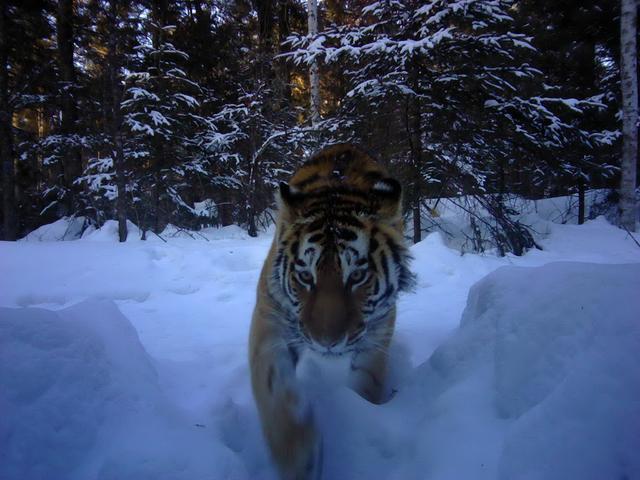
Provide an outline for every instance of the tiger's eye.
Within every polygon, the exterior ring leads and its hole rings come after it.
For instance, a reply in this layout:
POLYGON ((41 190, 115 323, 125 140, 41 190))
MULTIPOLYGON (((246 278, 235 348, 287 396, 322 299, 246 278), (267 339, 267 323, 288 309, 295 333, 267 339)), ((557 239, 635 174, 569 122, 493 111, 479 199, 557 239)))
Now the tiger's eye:
POLYGON ((364 279, 366 275, 366 271, 362 269, 358 270, 356 270, 352 272, 349 278, 350 282, 355 284, 360 282, 364 279))
POLYGON ((313 282, 313 275, 308 271, 302 271, 298 273, 299 279, 304 283, 305 283, 309 284, 313 282))

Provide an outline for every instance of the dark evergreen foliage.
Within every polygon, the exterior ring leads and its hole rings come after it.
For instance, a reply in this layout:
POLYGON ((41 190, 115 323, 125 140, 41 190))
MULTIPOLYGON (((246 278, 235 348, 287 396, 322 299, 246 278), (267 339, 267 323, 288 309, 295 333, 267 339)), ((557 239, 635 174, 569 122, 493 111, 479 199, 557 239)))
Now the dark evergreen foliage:
POLYGON ((0 25, 0 137, 3 171, 3 238, 12 239, 64 215, 81 215, 98 226, 111 217, 121 222, 121 240, 125 240, 127 218, 145 230, 160 233, 169 223, 190 230, 212 225, 240 224, 252 235, 270 222, 275 188, 311 151, 331 142, 354 141, 389 165, 402 182, 407 216, 412 216, 414 241, 438 221, 428 213, 439 198, 456 196, 469 215, 469 248, 519 254, 537 245, 508 200, 513 195, 536 197, 582 192, 589 188, 613 186, 618 173, 620 148, 617 1, 567 2, 520 0, 400 0, 323 2, 320 14, 320 32, 313 39, 306 34, 305 2, 298 0, 212 1, 118 0, 4 1, 0 25), (312 127, 309 116, 309 64, 320 62, 322 120, 312 127))

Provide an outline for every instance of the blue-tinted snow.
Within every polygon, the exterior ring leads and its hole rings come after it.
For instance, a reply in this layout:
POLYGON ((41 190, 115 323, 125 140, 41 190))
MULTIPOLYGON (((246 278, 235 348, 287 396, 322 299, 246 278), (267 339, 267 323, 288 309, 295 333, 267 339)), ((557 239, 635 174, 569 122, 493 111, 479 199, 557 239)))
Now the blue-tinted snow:
MULTIPOLYGON (((433 234, 412 248, 418 280, 417 291, 400 299, 396 340, 391 353, 394 399, 382 406, 369 405, 351 391, 333 386, 314 390, 313 400, 326 443, 326 478, 535 479, 638 478, 640 384, 638 380, 640 250, 626 233, 598 219, 581 226, 561 225, 537 219, 543 251, 532 251, 521 257, 464 254, 449 248, 440 234, 433 234)), ((100 231, 88 231, 80 241, 0 242, 0 305, 12 308, 0 310, 0 479, 130 479, 273 478, 249 388, 246 341, 258 274, 270 240, 267 234, 253 240, 235 228, 201 232, 210 240, 168 228, 165 244, 158 237, 118 244, 115 223, 100 231)), ((52 241, 65 228, 62 223, 53 227, 52 241)), ((455 210, 442 215, 455 223, 455 210)), ((557 208, 547 203, 538 212, 557 208)))

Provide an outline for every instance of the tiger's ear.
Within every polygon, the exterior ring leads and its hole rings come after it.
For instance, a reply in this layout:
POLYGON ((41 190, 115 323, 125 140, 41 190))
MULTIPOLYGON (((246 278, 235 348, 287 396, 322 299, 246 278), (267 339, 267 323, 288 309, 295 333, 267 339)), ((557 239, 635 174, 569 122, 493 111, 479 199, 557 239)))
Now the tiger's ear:
POLYGON ((291 188, 286 182, 279 182, 279 190, 281 202, 288 206, 292 206, 296 199, 296 190, 291 188))
POLYGON ((278 205, 281 216, 285 221, 293 221, 296 215, 297 210, 303 198, 303 194, 293 187, 284 182, 280 182, 279 185, 278 205))
POLYGON ((371 192, 376 202, 379 206, 379 213, 382 218, 394 219, 401 214, 401 208, 402 188, 400 183, 396 180, 390 177, 386 177, 375 181, 371 189, 371 192))

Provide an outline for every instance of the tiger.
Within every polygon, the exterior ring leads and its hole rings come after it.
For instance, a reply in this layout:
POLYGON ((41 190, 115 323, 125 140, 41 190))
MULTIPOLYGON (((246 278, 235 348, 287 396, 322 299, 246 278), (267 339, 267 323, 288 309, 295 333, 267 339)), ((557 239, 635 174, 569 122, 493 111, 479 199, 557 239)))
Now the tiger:
POLYGON ((338 357, 348 358, 347 385, 368 401, 378 404, 385 400, 388 348, 395 328, 396 300, 400 292, 411 290, 415 279, 409 267, 411 257, 403 239, 402 186, 376 161, 360 148, 349 144, 338 144, 326 148, 313 155, 293 175, 288 183, 280 183, 275 235, 260 275, 249 337, 249 358, 252 388, 264 435, 273 459, 283 479, 320 479, 322 468, 322 439, 314 420, 310 399, 296 376, 296 368, 301 355, 307 350, 329 360, 338 357))

